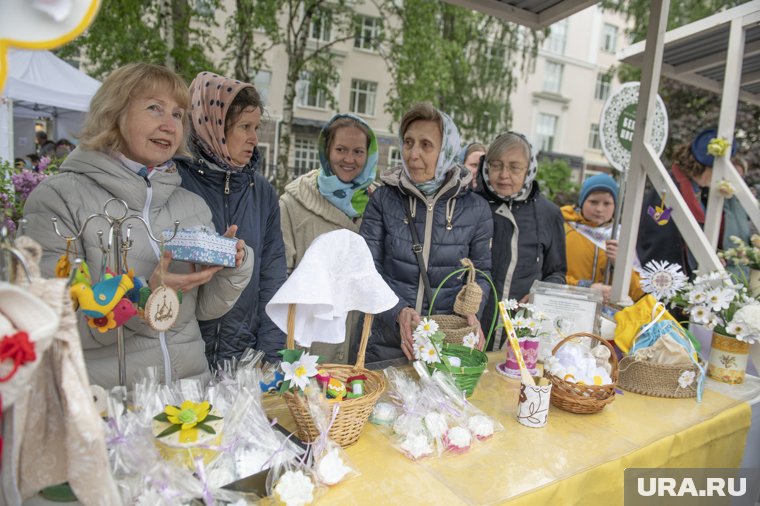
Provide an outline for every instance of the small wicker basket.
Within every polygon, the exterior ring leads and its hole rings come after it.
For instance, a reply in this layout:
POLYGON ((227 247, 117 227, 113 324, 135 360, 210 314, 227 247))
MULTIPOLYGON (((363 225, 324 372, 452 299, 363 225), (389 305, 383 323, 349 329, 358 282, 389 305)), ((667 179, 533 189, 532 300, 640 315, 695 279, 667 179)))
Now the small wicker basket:
POLYGON ((556 354, 559 348, 567 342, 579 337, 588 337, 599 341, 610 349, 611 376, 612 384, 606 385, 585 385, 568 382, 556 376, 545 370, 544 375, 553 385, 551 393, 551 403, 555 406, 566 411, 579 414, 587 414, 598 413, 608 404, 615 400, 615 390, 619 373, 619 367, 615 351, 605 339, 593 334, 583 332, 570 335, 558 343, 552 351, 552 355, 556 354))
POLYGON ((466 318, 453 314, 438 314, 430 316, 438 325, 440 330, 445 334, 444 342, 454 345, 462 345, 464 336, 473 333, 477 334, 478 330, 478 325, 469 325, 466 318))
POLYGON ((668 398, 691 398, 696 397, 698 380, 701 373, 697 365, 693 363, 673 364, 665 365, 637 359, 631 356, 626 356, 620 360, 619 386, 625 390, 635 393, 650 396, 668 398), (689 372, 693 373, 686 387, 682 387, 679 381, 683 374, 689 372))
MULTIPOLYGON (((364 396, 353 399, 345 399, 340 402, 340 409, 329 431, 330 438, 344 448, 351 446, 358 440, 365 424, 372 412, 376 403, 386 386, 383 374, 364 368, 365 353, 374 315, 366 314, 364 320, 359 351, 355 365, 329 364, 320 365, 320 369, 324 369, 333 377, 345 382, 348 377, 362 374, 367 378, 364 384, 364 396)), ((288 391, 282 395, 298 427, 297 434, 302 441, 312 442, 319 437, 319 432, 311 416, 306 398, 298 392, 288 391)), ((287 349, 294 349, 295 345, 294 329, 295 325, 295 305, 289 305, 287 328, 287 349)))

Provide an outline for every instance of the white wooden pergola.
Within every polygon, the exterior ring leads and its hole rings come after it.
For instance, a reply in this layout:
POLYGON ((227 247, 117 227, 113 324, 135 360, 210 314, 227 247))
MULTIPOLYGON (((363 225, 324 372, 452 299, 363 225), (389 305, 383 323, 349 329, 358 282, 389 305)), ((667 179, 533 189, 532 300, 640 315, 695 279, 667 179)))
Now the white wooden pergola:
MULTIPOLYGON (((718 134, 732 142, 738 99, 760 105, 760 0, 755 0, 665 33, 670 0, 652 0, 646 41, 635 44, 619 53, 619 59, 642 68, 640 92, 630 164, 626 184, 618 259, 619 265, 633 265, 644 191, 647 175, 659 193, 667 192, 668 205, 673 207, 672 218, 703 270, 724 269, 715 253, 724 198, 716 191, 710 192, 704 232, 699 226, 650 143, 655 102, 661 74, 722 95, 718 134)), ((452 3, 537 29, 541 29, 597 2, 590 0, 446 0, 452 3)), ((736 195, 756 227, 760 228, 760 212, 757 201, 731 164, 728 155, 716 160, 711 183, 713 187, 722 179, 729 180, 737 190, 736 195)), ((612 300, 623 305, 631 303, 627 294, 630 281, 630 269, 618 269, 613 280, 612 300)))

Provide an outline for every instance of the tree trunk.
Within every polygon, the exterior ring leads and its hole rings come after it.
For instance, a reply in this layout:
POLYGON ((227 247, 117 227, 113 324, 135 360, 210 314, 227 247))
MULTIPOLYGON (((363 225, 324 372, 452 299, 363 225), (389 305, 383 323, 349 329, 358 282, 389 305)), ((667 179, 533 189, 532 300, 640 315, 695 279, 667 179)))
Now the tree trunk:
POLYGON ((160 10, 161 22, 164 33, 164 39, 166 46, 165 60, 164 62, 165 66, 171 70, 176 72, 176 62, 173 54, 175 46, 174 27, 174 8, 172 0, 161 0, 160 5, 160 10))
POLYGON ((252 0, 236 0, 235 29, 237 33, 236 50, 234 69, 235 78, 242 81, 247 82, 252 79, 250 61, 253 45, 253 26, 251 22, 254 15, 254 6, 252 0))

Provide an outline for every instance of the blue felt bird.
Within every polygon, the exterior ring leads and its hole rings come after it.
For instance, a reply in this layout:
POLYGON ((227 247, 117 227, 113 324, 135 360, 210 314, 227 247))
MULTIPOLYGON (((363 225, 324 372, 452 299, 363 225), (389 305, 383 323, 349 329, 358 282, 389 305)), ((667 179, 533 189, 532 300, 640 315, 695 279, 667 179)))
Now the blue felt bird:
POLYGON ((80 309, 88 316, 92 318, 101 318, 110 313, 124 296, 126 292, 133 287, 133 283, 129 276, 125 275, 120 275, 99 282, 91 287, 86 283, 82 282, 74 284, 70 289, 72 297, 78 301, 80 309))

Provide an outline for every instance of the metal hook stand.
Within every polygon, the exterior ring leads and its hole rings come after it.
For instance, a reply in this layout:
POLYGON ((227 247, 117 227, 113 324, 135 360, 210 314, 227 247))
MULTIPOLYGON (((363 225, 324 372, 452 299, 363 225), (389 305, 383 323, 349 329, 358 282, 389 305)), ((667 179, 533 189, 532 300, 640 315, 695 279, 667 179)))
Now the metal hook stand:
MULTIPOLYGON (((104 233, 102 229, 97 232, 99 246, 103 255, 104 266, 109 266, 116 274, 121 274, 124 268, 122 260, 124 254, 132 248, 133 242, 131 234, 133 224, 128 222, 132 221, 143 224, 150 239, 156 243, 163 243, 170 242, 176 235, 180 222, 175 219, 173 235, 169 238, 156 238, 153 234, 148 223, 141 216, 135 215, 128 216, 128 206, 123 200, 116 198, 111 198, 104 204, 102 213, 96 213, 89 215, 74 236, 65 236, 59 230, 57 217, 51 218, 55 232, 59 237, 68 242, 76 241, 81 239, 88 224, 98 219, 105 221, 108 226, 108 239, 104 241, 104 233), (114 205, 119 205, 121 209, 113 209, 114 205), (109 204, 111 207, 113 212, 109 212, 109 204)), ((119 385, 126 388, 126 359, 124 333, 123 326, 118 326, 117 331, 117 344, 119 379, 119 385)))

